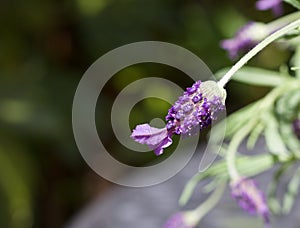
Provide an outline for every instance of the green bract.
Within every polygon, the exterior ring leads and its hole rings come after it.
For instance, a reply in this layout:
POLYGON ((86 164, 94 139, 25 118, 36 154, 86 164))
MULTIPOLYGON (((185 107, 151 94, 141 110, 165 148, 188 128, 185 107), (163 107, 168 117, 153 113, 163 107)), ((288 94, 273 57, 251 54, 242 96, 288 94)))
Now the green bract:
POLYGON ((295 8, 300 9, 300 1, 298 0, 283 0, 283 1, 288 3, 295 7, 295 8))

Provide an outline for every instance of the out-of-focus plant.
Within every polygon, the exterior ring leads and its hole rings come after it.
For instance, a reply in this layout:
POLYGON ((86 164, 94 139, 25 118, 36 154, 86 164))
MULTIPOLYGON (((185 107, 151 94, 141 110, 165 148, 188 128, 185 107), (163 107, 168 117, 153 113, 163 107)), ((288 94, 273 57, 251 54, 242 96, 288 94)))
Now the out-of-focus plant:
MULTIPOLYGON (((251 22, 241 29, 234 38, 222 41, 221 46, 228 51, 229 55, 232 59, 237 58, 240 54, 250 50, 247 54, 240 59, 233 67, 220 70, 216 74, 220 79, 217 85, 197 82, 184 93, 168 112, 166 128, 160 129, 152 128, 148 124, 138 125, 134 130, 132 136, 139 143, 147 144, 158 155, 162 153, 164 148, 171 144, 171 138, 173 134, 189 134, 198 126, 200 130, 208 125, 213 118, 214 114, 220 110, 226 97, 223 88, 230 79, 256 86, 266 86, 271 88, 270 92, 264 97, 234 113, 225 120, 227 127, 225 138, 226 143, 222 145, 221 159, 205 171, 196 174, 187 184, 180 199, 180 204, 185 205, 190 198, 197 184, 205 179, 212 180, 206 190, 213 192, 208 200, 195 209, 178 213, 173 216, 165 223, 165 228, 189 228, 196 227, 204 215, 210 211, 221 198, 225 183, 229 183, 232 196, 242 208, 251 214, 255 214, 262 217, 266 228, 271 226, 271 214, 287 213, 291 210, 300 185, 300 168, 296 166, 300 158, 300 143, 299 139, 300 119, 300 12, 295 12, 266 24, 258 22, 251 22), (273 42, 293 52, 293 56, 289 62, 277 72, 254 67, 243 67, 247 62, 265 47, 273 42), (259 188, 257 183, 252 177, 276 166, 277 170, 272 181, 270 181, 267 196, 259 188), (264 137, 266 144, 266 149, 257 155, 244 155, 237 152, 242 142, 246 141, 248 149, 252 150, 260 137, 264 137), (292 167, 296 168, 286 190, 281 204, 276 195, 278 184, 283 176, 292 167), (220 103, 213 102, 219 99, 220 103)), ((275 15, 281 15, 283 11, 283 2, 279 0, 259 0, 256 5, 259 10, 272 9, 275 15)), ((286 2, 300 10, 300 0, 286 0, 286 2)), ((213 136, 216 143, 221 140, 223 134, 213 136)), ((219 126, 224 125, 223 121, 219 126)))
MULTIPOLYGON (((278 72, 254 67, 244 67, 234 74, 232 80, 256 86, 267 86, 272 88, 266 96, 234 113, 226 119, 226 129, 225 140, 229 142, 223 145, 222 159, 204 172, 196 174, 187 184, 180 199, 180 204, 184 205, 188 200, 197 184, 204 179, 211 179, 215 190, 219 188, 218 183, 229 182, 233 198, 235 198, 240 206, 251 214, 256 214, 262 217, 267 228, 271 225, 270 219, 271 213, 277 214, 290 212, 298 192, 300 182, 299 167, 300 152, 299 129, 300 105, 300 75, 299 71, 300 59, 300 47, 299 24, 294 29, 286 33, 276 42, 294 52, 290 62, 278 72), (259 189, 252 177, 276 166, 277 170, 269 184, 267 196, 259 189), (243 155, 238 152, 240 144, 246 140, 248 149, 252 151, 259 137, 264 137, 267 148, 258 155, 243 155), (277 198, 277 188, 283 176, 292 167, 296 168, 291 178, 282 200, 277 198)), ((295 12, 267 24, 251 23, 238 32, 237 37, 222 42, 222 47, 228 50, 231 57, 235 57, 240 53, 250 48, 254 47, 246 56, 271 37, 285 25, 300 19, 300 12, 295 12), (259 43, 264 38, 266 39, 259 43)), ((281 1, 273 1, 277 15, 281 10, 281 1)), ((221 78, 229 69, 221 69, 215 74, 221 78)), ((299 8, 300 1, 286 1, 299 8)), ((257 5, 261 6, 265 3, 272 1, 258 1, 257 5)), ((231 70, 241 62, 240 60, 231 70)), ((216 141, 219 136, 215 136, 216 141)), ((242 63, 245 64, 248 60, 242 63)))

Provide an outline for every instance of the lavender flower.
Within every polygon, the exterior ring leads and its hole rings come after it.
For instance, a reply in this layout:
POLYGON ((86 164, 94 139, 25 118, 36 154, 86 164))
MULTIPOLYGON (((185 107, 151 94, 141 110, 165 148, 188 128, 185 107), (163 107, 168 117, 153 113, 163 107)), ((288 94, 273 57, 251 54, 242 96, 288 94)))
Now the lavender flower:
POLYGON ((231 185, 231 189, 232 197, 237 200, 238 203, 240 207, 251 214, 256 214, 261 216, 264 220, 266 226, 269 226, 270 222, 269 215, 270 215, 269 211, 264 194, 258 189, 257 185, 254 180, 245 178, 242 178, 237 181, 233 182, 231 185))
POLYGON ((163 228, 194 228, 194 226, 186 224, 189 223, 186 220, 184 212, 180 212, 175 214, 171 217, 170 217, 168 221, 164 224, 163 228))
POLYGON ((297 119, 293 121, 293 129, 295 134, 300 141, 300 119, 297 119))
POLYGON ((230 58, 232 59, 236 59, 240 53, 250 50, 253 47, 260 41, 267 36, 270 32, 265 24, 256 22, 249 22, 239 30, 234 38, 221 41, 221 47, 226 50, 227 50, 230 58))
POLYGON ((282 14, 283 13, 283 9, 282 0, 258 0, 256 3, 256 8, 259 10, 266 10, 270 9, 272 10, 274 15, 278 16, 282 14))
POLYGON ((189 136, 210 125, 212 121, 216 119, 219 112, 225 109, 225 105, 226 91, 218 86, 216 82, 212 81, 207 81, 202 83, 198 81, 188 88, 169 110, 166 119, 167 123, 165 128, 161 129, 155 128, 147 124, 137 125, 131 136, 136 142, 147 145, 154 151, 157 156, 163 153, 163 149, 172 144, 172 140, 171 138, 174 134, 181 135, 187 135, 189 136))

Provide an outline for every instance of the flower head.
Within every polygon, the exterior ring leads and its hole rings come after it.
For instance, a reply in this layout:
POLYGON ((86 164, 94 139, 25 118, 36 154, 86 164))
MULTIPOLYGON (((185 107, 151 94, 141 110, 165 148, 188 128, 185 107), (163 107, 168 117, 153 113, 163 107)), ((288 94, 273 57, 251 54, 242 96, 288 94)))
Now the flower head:
POLYGON ((300 141, 300 119, 297 119, 293 121, 293 129, 295 134, 300 141))
POLYGON ((212 120, 216 119, 216 115, 220 110, 224 109, 224 106, 222 98, 224 96, 219 88, 216 87, 217 85, 214 81, 209 81, 201 83, 201 81, 198 81, 192 85, 192 87, 187 88, 183 95, 176 101, 174 105, 170 108, 166 117, 167 123, 167 127, 168 131, 175 134, 192 135, 195 130, 202 129, 207 127, 211 124, 212 120))
POLYGON ((282 14, 283 13, 283 9, 282 0, 258 0, 256 3, 256 8, 259 10, 266 10, 270 9, 272 10, 274 15, 278 16, 282 14))
POLYGON ((179 212, 170 217, 168 221, 164 224, 163 228, 194 228, 194 226, 188 224, 186 217, 184 212, 179 212))
POLYGON ((231 185, 231 189, 232 197, 237 200, 238 203, 240 207, 251 214, 256 214, 262 216, 266 225, 270 225, 269 215, 270 215, 269 211, 264 194, 259 190, 257 185, 254 180, 245 178, 242 178, 237 181, 233 182, 231 185))
POLYGON ((212 81, 200 82, 202 81, 197 81, 183 93, 169 110, 166 117, 167 125, 162 129, 154 128, 147 124, 138 125, 133 131, 131 136, 136 142, 147 145, 154 151, 157 156, 163 153, 163 149, 172 144, 172 140, 171 138, 174 134, 181 135, 187 135, 189 136, 200 130, 209 126, 212 121, 216 119, 219 112, 225 108, 226 91, 218 86, 216 82, 212 81))
POLYGON ((229 55, 231 59, 233 59, 237 58, 239 54, 245 51, 247 51, 254 47, 257 43, 266 37, 270 32, 265 24, 256 22, 249 22, 239 30, 236 34, 234 38, 221 41, 221 47, 226 50, 227 50, 229 55))

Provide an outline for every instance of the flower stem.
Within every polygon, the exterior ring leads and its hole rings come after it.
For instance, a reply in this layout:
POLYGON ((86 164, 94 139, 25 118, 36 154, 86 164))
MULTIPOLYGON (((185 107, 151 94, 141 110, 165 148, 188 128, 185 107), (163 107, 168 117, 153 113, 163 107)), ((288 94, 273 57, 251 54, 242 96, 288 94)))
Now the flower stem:
POLYGON ((224 87, 226 84, 237 71, 242 67, 253 57, 268 45, 274 41, 292 30, 297 29, 300 25, 300 19, 298 19, 275 32, 268 36, 245 55, 228 71, 218 83, 219 87, 224 87))
POLYGON ((300 18, 300 11, 297 11, 297 12, 286 15, 268 23, 267 26, 269 31, 273 32, 286 25, 300 18))
POLYGON ((225 190, 226 184, 226 182, 221 182, 216 188, 215 190, 207 200, 194 210, 187 213, 187 220, 193 225, 195 225, 199 223, 202 218, 214 208, 221 198, 225 190))
POLYGON ((235 180, 239 178, 240 176, 238 170, 237 172, 236 163, 236 153, 238 149, 239 146, 243 140, 255 125, 257 123, 257 119, 252 119, 234 135, 228 147, 226 156, 226 160, 228 172, 231 180, 235 180))

